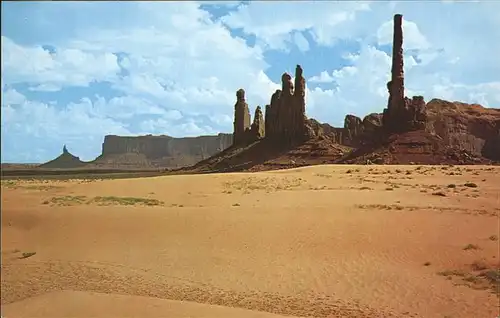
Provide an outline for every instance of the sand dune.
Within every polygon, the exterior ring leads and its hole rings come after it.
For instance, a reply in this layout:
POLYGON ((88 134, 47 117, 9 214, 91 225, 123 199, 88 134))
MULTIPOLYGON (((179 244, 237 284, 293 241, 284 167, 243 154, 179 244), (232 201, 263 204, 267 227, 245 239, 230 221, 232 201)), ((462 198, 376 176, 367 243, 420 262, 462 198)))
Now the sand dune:
POLYGON ((223 318, 227 317, 258 318, 279 318, 283 316, 262 312, 182 301, 175 301, 150 297, 120 295, 75 291, 58 291, 34 297, 7 305, 3 309, 3 315, 7 317, 28 318, 55 318, 59 317, 70 318, 99 318, 120 317, 124 318, 131 317, 156 317, 195 318, 216 317, 223 318))
POLYGON ((272 172, 200 175, 93 181, 2 182, 2 304, 4 315, 18 317, 45 310, 46 317, 69 316, 71 308, 59 304, 72 300, 82 317, 119 316, 134 312, 135 316, 178 317, 267 317, 264 312, 288 316, 339 317, 495 317, 498 313, 498 298, 492 292, 499 255, 500 167, 357 166, 319 166, 272 172), (235 308, 254 310, 234 313, 235 308))

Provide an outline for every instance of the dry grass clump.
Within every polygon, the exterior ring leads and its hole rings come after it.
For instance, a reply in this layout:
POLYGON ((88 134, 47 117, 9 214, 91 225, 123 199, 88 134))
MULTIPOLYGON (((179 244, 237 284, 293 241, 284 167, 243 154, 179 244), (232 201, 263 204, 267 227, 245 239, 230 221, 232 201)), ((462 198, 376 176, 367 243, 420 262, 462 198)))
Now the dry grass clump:
POLYGON ((475 244, 470 244, 470 243, 466 245, 463 249, 464 250, 479 250, 480 248, 479 246, 475 244))
POLYGON ((98 196, 91 199, 85 196, 75 196, 68 195, 64 196, 53 197, 49 200, 44 201, 43 204, 50 204, 54 206, 73 206, 83 204, 95 204, 100 206, 121 205, 130 206, 137 205, 152 206, 156 206, 163 205, 162 201, 155 199, 146 198, 130 197, 104 196, 98 196))
POLYGON ((64 196, 52 197, 51 199, 43 202, 43 204, 49 204, 59 206, 71 206, 83 204, 87 201, 87 197, 85 196, 78 196, 66 195, 64 196))
POLYGON ((89 204, 94 203, 101 206, 116 205, 123 205, 130 206, 137 205, 154 206, 163 205, 162 201, 155 199, 144 198, 128 197, 104 196, 98 196, 87 202, 89 204))

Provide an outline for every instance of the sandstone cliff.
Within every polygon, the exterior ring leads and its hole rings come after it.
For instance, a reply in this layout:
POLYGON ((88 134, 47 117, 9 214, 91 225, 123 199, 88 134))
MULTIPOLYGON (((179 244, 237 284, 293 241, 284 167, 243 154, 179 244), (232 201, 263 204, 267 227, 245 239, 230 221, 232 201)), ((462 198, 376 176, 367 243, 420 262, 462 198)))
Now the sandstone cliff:
POLYGON ((93 163, 94 165, 115 166, 125 167, 128 166, 147 166, 178 167, 190 165, 214 155, 232 145, 232 134, 221 134, 212 136, 207 136, 176 138, 164 135, 158 136, 149 135, 133 137, 109 135, 105 136, 102 146, 102 153, 93 163))
POLYGON ((500 160, 500 109, 486 108, 476 104, 469 104, 458 102, 451 102, 438 99, 432 99, 426 106, 427 118, 426 130, 439 136, 448 145, 452 147, 457 147, 465 150, 476 156, 483 156, 489 159, 496 160, 500 160))

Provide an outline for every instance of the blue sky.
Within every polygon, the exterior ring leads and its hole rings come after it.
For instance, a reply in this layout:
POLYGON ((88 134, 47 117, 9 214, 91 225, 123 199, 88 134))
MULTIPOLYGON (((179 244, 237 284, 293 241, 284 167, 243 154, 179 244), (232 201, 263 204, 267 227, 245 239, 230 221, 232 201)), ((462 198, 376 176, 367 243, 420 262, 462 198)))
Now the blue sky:
POLYGON ((500 33, 500 1, 458 2, 448 1, 368 2, 342 1, 235 2, 223 1, 177 2, 2 2, 2 57, 1 146, 2 162, 44 162, 60 154, 63 144, 82 160, 90 160, 98 156, 105 135, 167 134, 176 137, 232 132, 233 110, 236 89, 245 88, 251 111, 269 102, 272 92, 279 87, 281 74, 286 71, 293 72, 296 64, 302 64, 307 82, 307 115, 340 127, 346 114, 364 115, 383 110, 387 100, 386 83, 389 79, 393 13, 404 15, 406 95, 422 94, 426 100, 437 98, 483 104, 489 107, 500 107, 500 33))

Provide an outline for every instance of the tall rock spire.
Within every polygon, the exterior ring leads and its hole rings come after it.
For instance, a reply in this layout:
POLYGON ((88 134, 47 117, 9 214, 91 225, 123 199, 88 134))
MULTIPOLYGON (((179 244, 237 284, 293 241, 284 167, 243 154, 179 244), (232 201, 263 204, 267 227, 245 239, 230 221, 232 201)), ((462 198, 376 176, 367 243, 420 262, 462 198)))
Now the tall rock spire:
POLYGON ((389 90, 390 95, 393 102, 394 106, 399 107, 403 106, 404 100, 404 72, 403 49, 403 41, 402 18, 401 14, 394 15, 393 36, 392 66, 391 73, 391 82, 389 90))
POLYGON ((234 118, 234 123, 233 144, 237 144, 241 143, 245 141, 245 134, 246 130, 250 128, 251 124, 251 120, 248 105, 245 99, 245 92, 243 89, 239 89, 236 93, 237 100, 235 105, 234 118))
POLYGON ((426 121, 425 102, 422 96, 415 96, 411 99, 406 98, 404 94, 404 73, 403 50, 403 39, 402 18, 402 14, 395 14, 393 22, 393 46, 392 57, 391 80, 386 84, 389 92, 389 98, 387 107, 384 111, 382 120, 384 128, 390 132, 400 132, 412 130, 423 129, 426 121))

